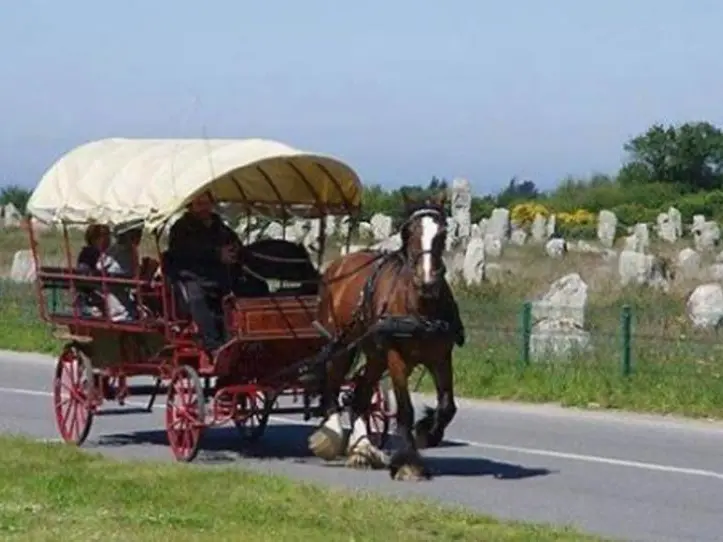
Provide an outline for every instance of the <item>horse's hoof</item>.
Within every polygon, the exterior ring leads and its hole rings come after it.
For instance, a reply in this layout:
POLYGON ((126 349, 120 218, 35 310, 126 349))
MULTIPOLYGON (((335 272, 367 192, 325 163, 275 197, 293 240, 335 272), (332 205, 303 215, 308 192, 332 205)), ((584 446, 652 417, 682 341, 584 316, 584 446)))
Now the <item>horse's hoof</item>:
POLYGON ((341 455, 343 447, 343 437, 326 427, 321 427, 309 436, 308 442, 309 448, 314 455, 326 461, 331 461, 341 455))
POLYGON ((372 459, 368 456, 364 454, 360 453, 354 453, 349 456, 345 463, 346 468, 361 469, 363 470, 368 469, 372 469, 372 459))
POLYGON ((430 475, 422 465, 406 464, 400 467, 393 475, 393 480, 398 481, 410 481, 414 482, 418 481, 422 481, 430 479, 430 475))
POLYGON ((388 461, 383 452, 375 448, 371 445, 366 445, 368 446, 358 447, 349 453, 345 466, 349 468, 362 469, 382 469, 388 466, 388 461))
POLYGON ((431 474, 425 467, 421 457, 417 454, 412 452, 399 452, 391 459, 389 468, 390 476, 394 481, 412 481, 427 480, 431 478, 431 474))

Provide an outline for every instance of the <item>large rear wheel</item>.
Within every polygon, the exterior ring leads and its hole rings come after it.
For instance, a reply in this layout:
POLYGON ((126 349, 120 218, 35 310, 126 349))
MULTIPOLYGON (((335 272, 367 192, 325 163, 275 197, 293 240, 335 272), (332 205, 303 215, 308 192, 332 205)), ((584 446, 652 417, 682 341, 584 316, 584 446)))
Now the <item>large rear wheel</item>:
POLYGON ((65 442, 80 446, 86 440, 91 428, 96 407, 94 393, 92 367, 89 359, 76 345, 67 345, 59 357, 56 365, 53 389, 54 408, 57 427, 62 438, 65 442))
POLYGON ((168 390, 166 413, 166 428, 169 444, 176 459, 180 461, 190 462, 197 456, 206 420, 204 391, 199 377, 195 369, 186 365, 181 365, 174 370, 168 390))

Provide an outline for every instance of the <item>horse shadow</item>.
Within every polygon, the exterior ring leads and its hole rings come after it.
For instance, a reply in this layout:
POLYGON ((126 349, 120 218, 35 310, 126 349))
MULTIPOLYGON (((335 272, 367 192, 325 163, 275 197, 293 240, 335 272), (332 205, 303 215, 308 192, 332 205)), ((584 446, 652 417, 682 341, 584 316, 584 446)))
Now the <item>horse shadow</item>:
POLYGON ((491 477, 497 480, 519 480, 554 474, 552 470, 545 468, 531 468, 516 464, 498 461, 480 457, 433 457, 425 456, 426 463, 432 475, 436 477, 491 477))
MULTIPOLYGON (((246 442, 233 427, 212 428, 204 433, 196 461, 205 464, 231 463, 246 458, 261 462, 288 461, 295 463, 334 467, 343 467, 343 459, 328 463, 324 463, 313 455, 308 448, 307 440, 310 430, 309 425, 299 424, 286 424, 282 425, 269 425, 261 438, 254 442, 246 442)), ((551 470, 543 468, 535 468, 473 456, 442 456, 434 455, 434 450, 468 446, 465 444, 452 441, 445 441, 436 448, 422 451, 426 464, 434 477, 489 477, 499 480, 518 480, 553 474, 551 470)), ((97 439, 97 447, 109 449, 121 449, 128 446, 150 446, 160 448, 168 448, 167 436, 165 430, 147 430, 134 432, 107 434, 97 439)), ((385 449, 387 453, 398 446, 397 436, 391 436, 385 449)))

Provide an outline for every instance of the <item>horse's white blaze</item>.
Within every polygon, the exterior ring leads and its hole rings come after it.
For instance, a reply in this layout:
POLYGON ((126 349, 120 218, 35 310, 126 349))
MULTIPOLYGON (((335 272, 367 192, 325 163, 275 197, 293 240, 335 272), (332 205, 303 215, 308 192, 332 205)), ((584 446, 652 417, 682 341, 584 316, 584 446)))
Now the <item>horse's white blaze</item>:
POLYGON ((339 413, 333 413, 324 423, 324 427, 330 430, 335 434, 342 438, 343 435, 343 429, 341 421, 341 417, 339 413))
POLYGON ((421 246, 423 253, 422 258, 423 280, 426 284, 432 281, 432 258, 431 254, 432 244, 439 230, 439 226, 435 220, 431 217, 426 216, 421 218, 421 226, 422 230, 421 235, 421 246))

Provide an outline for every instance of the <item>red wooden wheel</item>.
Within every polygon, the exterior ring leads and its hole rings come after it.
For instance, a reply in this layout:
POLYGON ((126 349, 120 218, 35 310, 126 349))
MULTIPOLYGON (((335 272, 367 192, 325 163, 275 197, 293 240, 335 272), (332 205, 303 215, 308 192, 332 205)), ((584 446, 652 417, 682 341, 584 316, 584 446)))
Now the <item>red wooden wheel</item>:
POLYGON ((176 459, 180 461, 192 461, 197 455, 205 423, 205 399, 200 379, 196 371, 191 366, 183 365, 175 369, 168 389, 166 412, 166 429, 170 447, 176 459))
POLYGON ((386 445, 388 439, 390 427, 389 408, 388 391, 384 388, 380 382, 375 388, 368 413, 365 418, 368 436, 374 446, 381 449, 386 445))
POLYGON ((268 398, 265 392, 258 390, 250 394, 244 394, 239 396, 236 411, 233 420, 238 431, 244 441, 251 442, 258 440, 264 434, 270 415, 270 411, 267 407, 268 398))
POLYGON ((95 399, 93 395, 93 376, 90 361, 86 355, 74 345, 67 345, 59 357, 56 366, 53 389, 54 408, 57 427, 62 438, 66 442, 80 446, 87 438, 93 421, 95 406, 95 399))

